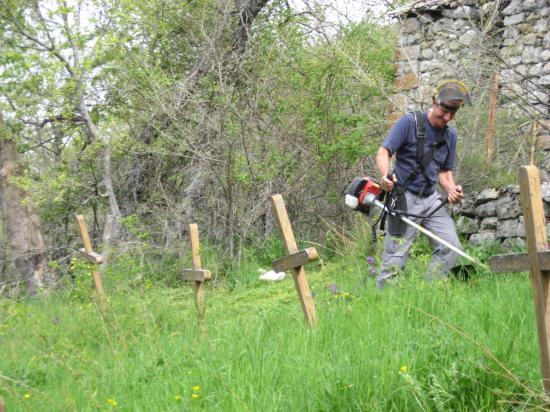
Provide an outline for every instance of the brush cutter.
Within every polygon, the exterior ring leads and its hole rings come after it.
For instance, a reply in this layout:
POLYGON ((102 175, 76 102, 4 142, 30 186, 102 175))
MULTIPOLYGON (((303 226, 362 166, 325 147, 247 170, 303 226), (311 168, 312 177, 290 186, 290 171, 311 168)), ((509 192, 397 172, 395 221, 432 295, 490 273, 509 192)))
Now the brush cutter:
MULTIPOLYGON (((398 210, 391 206, 387 200, 384 204, 383 199, 386 194, 377 183, 368 177, 359 177, 352 180, 345 191, 345 204, 349 207, 362 213, 369 214, 372 206, 379 208, 384 213, 390 216, 390 233, 394 233, 391 231, 392 217, 394 222, 396 221, 401 222, 414 228, 449 249, 477 265, 485 266, 480 262, 433 233, 402 215, 403 211, 398 210)), ((418 217, 427 218, 448 202, 444 200, 441 205, 428 216, 413 216, 418 217)), ((403 231, 402 226, 396 230, 403 231)))

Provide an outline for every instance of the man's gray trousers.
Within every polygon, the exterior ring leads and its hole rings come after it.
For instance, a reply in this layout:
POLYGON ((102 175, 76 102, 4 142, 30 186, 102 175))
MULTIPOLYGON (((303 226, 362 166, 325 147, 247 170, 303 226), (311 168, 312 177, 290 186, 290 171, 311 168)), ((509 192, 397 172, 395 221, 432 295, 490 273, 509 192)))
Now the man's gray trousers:
MULTIPOLYGON (((385 282, 397 274, 405 265, 408 259, 410 246, 417 234, 417 229, 407 225, 404 236, 395 237, 386 232, 384 244, 383 264, 377 280, 378 287, 383 287, 385 282)), ((454 222, 443 206, 428 218, 421 218, 405 216, 410 220, 420 225, 461 250, 460 243, 455 228, 454 222)), ((456 265, 458 254, 446 248, 430 238, 432 249, 432 258, 428 268, 427 280, 431 280, 435 277, 446 278, 449 270, 456 265)), ((420 216, 427 216, 441 204, 441 196, 437 191, 427 197, 421 197, 409 192, 405 192, 407 204, 407 213, 420 216)))

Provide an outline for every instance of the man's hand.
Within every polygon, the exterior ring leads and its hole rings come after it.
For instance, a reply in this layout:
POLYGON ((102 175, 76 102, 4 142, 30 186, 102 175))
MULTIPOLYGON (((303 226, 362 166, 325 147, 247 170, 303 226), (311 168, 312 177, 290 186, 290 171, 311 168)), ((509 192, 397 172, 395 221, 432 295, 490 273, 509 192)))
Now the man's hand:
POLYGON ((459 184, 452 189, 448 192, 448 196, 447 198, 450 203, 457 203, 461 202, 464 197, 464 194, 463 189, 459 184))
POLYGON ((383 191, 387 192, 391 192, 393 189, 394 185, 397 181, 396 175, 394 174, 393 174, 390 179, 386 176, 382 176, 380 183, 380 186, 383 191))

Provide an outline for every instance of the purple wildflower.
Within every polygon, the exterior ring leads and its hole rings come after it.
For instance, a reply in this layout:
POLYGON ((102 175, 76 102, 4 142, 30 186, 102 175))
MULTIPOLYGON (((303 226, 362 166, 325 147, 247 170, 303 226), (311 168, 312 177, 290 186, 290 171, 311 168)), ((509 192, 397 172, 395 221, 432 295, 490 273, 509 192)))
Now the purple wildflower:
POLYGON ((372 256, 368 256, 367 259, 368 264, 373 265, 374 263, 374 258, 372 256))
POLYGON ((377 273, 376 267, 375 269, 374 267, 370 269, 370 274, 373 278, 377 273))
POLYGON ((332 284, 328 286, 329 290, 334 294, 336 295, 340 293, 340 292, 336 284, 332 284))

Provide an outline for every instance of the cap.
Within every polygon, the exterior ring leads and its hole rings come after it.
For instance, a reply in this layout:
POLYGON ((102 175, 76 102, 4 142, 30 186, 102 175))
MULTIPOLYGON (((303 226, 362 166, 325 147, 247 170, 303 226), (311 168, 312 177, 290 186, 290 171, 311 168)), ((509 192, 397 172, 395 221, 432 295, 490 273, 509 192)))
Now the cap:
POLYGON ((471 104, 470 96, 466 87, 461 81, 457 80, 442 80, 434 90, 434 99, 439 103, 444 103, 444 105, 457 110, 464 102, 471 104), (461 101, 458 105, 451 101, 461 101))

